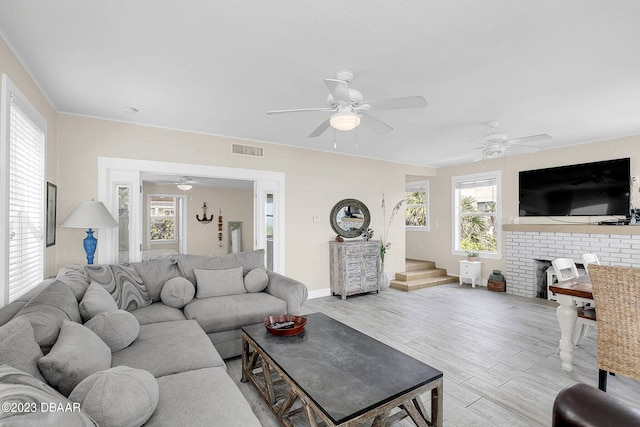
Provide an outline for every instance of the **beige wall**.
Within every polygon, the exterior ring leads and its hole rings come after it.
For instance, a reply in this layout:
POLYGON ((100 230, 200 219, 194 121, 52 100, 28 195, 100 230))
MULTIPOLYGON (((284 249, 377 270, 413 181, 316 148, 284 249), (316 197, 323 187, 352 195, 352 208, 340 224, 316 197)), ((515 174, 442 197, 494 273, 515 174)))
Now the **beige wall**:
MULTIPOLYGON (((228 221, 242 221, 242 244, 243 250, 253 250, 253 190, 247 190, 194 186, 191 190, 181 191, 174 185, 157 185, 145 183, 143 187, 144 218, 145 232, 149 210, 146 205, 148 194, 174 195, 179 196, 184 194, 187 198, 187 253, 197 255, 215 256, 229 253, 228 221), (203 219, 203 212, 202 205, 207 202, 207 218, 214 214, 214 220, 209 223, 201 223, 196 219, 196 215, 203 219), (218 218, 220 213, 222 209, 223 224, 222 233, 222 243, 218 238, 218 218)), ((151 248, 173 248, 177 249, 177 245, 155 244, 151 248)), ((146 236, 144 242, 146 249, 146 236)))
MULTIPOLYGON (((424 175, 434 174, 431 169, 376 160, 269 144, 257 144, 265 147, 264 159, 231 154, 230 145, 233 139, 61 114, 58 121, 59 135, 59 183, 60 211, 63 218, 81 201, 97 197, 97 157, 102 156, 211 165, 283 172, 285 177, 285 262, 286 274, 303 282, 312 290, 328 289, 329 273, 328 241, 335 237, 329 223, 329 213, 336 202, 345 198, 357 198, 368 206, 372 216, 371 226, 379 238, 382 228, 381 193, 385 193, 388 205, 404 197, 405 174, 424 175)), ((68 263, 83 263, 84 253, 81 244, 82 230, 64 229, 59 235, 58 267, 68 263)), ((386 270, 390 273, 402 270, 404 265, 405 245, 404 223, 401 217, 392 223, 389 238, 392 248, 385 258, 386 270)), ((234 220, 223 209, 223 216, 234 220)))
MULTIPOLYGON (((6 43, 4 39, 0 36, 0 73, 6 74, 9 78, 19 89, 23 94, 47 121, 46 152, 47 152, 46 169, 46 177, 47 181, 57 184, 57 172, 58 168, 57 161, 57 114, 55 110, 6 43)), ((45 249, 45 277, 53 274, 57 271, 56 264, 56 260, 57 244, 45 249)), ((58 214, 58 224, 61 222, 58 214)))
MULTIPOLYGON (((518 217, 518 171, 628 157, 631 158, 631 176, 640 176, 640 135, 619 139, 589 143, 563 148, 542 151, 538 153, 506 157, 463 165, 437 169, 436 177, 430 179, 431 201, 431 232, 406 232, 407 257, 436 261, 437 265, 454 274, 458 273, 458 261, 463 258, 451 254, 452 241, 451 178, 454 176, 498 170, 502 170, 502 215, 503 223, 511 223, 517 221, 523 224, 559 223, 549 218, 518 217)), ((485 281, 493 269, 505 270, 504 247, 504 234, 503 236, 503 258, 499 260, 483 259, 482 276, 485 281)), ((597 221, 597 217, 571 217, 570 221, 580 222, 597 221)), ((636 205, 640 202, 640 195, 635 194, 634 201, 636 205)), ((568 218, 557 218, 566 221, 568 218)))

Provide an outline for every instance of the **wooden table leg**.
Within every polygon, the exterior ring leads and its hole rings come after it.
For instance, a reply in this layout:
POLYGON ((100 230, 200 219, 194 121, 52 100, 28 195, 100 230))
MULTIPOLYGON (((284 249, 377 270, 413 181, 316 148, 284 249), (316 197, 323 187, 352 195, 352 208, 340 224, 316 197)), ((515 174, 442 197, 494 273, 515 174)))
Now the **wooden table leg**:
POLYGON ((246 370, 248 369, 249 355, 249 344, 247 340, 246 340, 243 335, 242 340, 242 367, 241 372, 242 370, 241 381, 243 383, 248 381, 246 370))
POLYGON ((431 390, 431 425, 438 427, 443 427, 443 379, 439 378, 438 384, 435 388, 431 390))
POLYGON ((573 353, 575 346, 573 340, 573 334, 577 317, 577 312, 575 303, 573 297, 569 295, 556 294, 557 302, 560 304, 556 310, 556 314, 561 332, 560 346, 560 356, 562 369, 568 372, 572 372, 573 353))

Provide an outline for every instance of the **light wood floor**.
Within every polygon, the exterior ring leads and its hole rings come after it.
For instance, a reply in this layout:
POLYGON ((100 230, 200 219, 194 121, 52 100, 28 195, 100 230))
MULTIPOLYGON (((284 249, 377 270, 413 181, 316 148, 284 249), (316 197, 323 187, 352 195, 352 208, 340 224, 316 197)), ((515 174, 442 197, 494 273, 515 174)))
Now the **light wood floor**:
MULTIPOLYGON (((582 382, 597 386, 596 346, 597 331, 592 331, 574 352, 574 370, 570 373, 563 371, 556 351, 560 335, 555 313, 556 303, 488 291, 485 287, 472 288, 468 285, 448 284, 407 293, 391 289, 380 293, 349 297, 345 302, 338 297, 327 297, 307 301, 304 306, 305 313, 322 312, 444 372, 444 425, 449 427, 484 426, 550 426, 553 401, 558 392, 567 385, 582 382)), ((247 398, 263 425, 271 427, 279 425, 252 385, 240 383, 240 358, 227 360, 229 372, 247 398)), ((640 409, 640 383, 627 378, 608 376, 608 393, 623 399, 640 409)), ((395 426, 412 425, 408 420, 401 420, 395 426)))

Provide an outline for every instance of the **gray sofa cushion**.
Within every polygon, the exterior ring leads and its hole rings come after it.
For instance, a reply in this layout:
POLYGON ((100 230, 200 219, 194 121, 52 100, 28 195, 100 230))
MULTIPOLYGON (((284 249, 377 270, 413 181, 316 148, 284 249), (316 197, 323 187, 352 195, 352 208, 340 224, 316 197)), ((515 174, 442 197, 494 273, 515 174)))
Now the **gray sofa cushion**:
POLYGON ((147 290, 152 301, 158 303, 161 299, 161 291, 165 283, 170 279, 182 276, 176 259, 172 257, 168 258, 156 259, 144 262, 132 263, 129 265, 134 268, 141 278, 147 290))
POLYGON ((0 426, 50 426, 99 427, 84 411, 73 408, 73 403, 67 399, 47 384, 18 369, 5 365, 0 365, 0 395, 4 401, 23 404, 26 406, 35 404, 38 411, 30 412, 10 412, 0 411, 0 426), (42 405, 46 408, 65 408, 69 407, 74 410, 60 411, 62 410, 41 412, 42 405))
POLYGON ((157 378, 162 376, 191 370, 225 365, 223 361, 206 335, 196 322, 188 320, 142 325, 138 337, 128 348, 112 353, 112 367, 123 365, 149 371, 157 378))
POLYGON ((242 267, 236 267, 228 269, 222 269, 208 270, 195 268, 194 272, 197 279, 196 298, 203 298, 247 293, 243 281, 242 267))
POLYGON ((286 302, 263 292, 258 293, 249 293, 208 298, 196 298, 184 307, 184 312, 186 317, 197 321, 204 331, 208 333, 236 329, 249 325, 262 322, 267 316, 287 314, 287 306, 286 302))
POLYGON ((91 319, 98 314, 118 310, 118 305, 109 293, 103 286, 96 282, 92 282, 88 288, 79 304, 79 310, 82 318, 85 322, 91 319))
POLYGON ((160 298, 163 303, 168 306, 181 309, 195 297, 195 288, 189 280, 183 277, 173 277, 166 282, 162 288, 160 298))
POLYGON ((197 282, 194 270, 195 269, 216 270, 233 268, 238 266, 235 254, 230 254, 216 257, 185 255, 178 255, 177 259, 179 267, 183 276, 187 278, 192 284, 197 285, 197 282))
POLYGON ((134 268, 123 265, 116 264, 110 265, 85 266, 85 272, 90 282, 96 282, 106 288, 118 305, 118 308, 129 311, 133 309, 151 304, 152 302, 148 292, 140 276, 134 268))
POLYGON ((84 266, 78 265, 68 265, 61 268, 57 274, 56 279, 63 282, 69 286, 77 300, 80 302, 90 284, 84 272, 84 266))
POLYGON ((140 325, 144 325, 154 323, 182 320, 187 320, 182 310, 168 306, 161 302, 156 302, 150 305, 138 308, 129 312, 136 317, 140 325))
POLYGON ((72 401, 81 403, 81 408, 95 420, 101 427, 142 426, 149 418, 156 408, 159 400, 159 388, 156 379, 147 371, 120 366, 95 373, 86 378, 75 387, 69 397, 72 401))
POLYGON ((247 292, 261 292, 267 287, 269 280, 268 276, 264 268, 255 268, 250 271, 244 276, 244 286, 247 292))
POLYGON ((93 373, 104 370, 109 368, 111 363, 111 350, 94 332, 82 325, 74 322, 65 321, 61 329, 59 337, 49 353, 38 361, 39 368, 43 375, 51 385, 64 395, 68 396, 76 385, 93 373))
POLYGON ((243 274, 247 274, 251 270, 257 268, 265 268, 265 252, 263 248, 258 250, 244 252, 234 253, 237 265, 243 266, 243 274))
POLYGON ((75 322, 81 322, 81 319, 78 307, 78 303, 70 288, 64 283, 56 280, 29 301, 15 316, 26 316, 31 323, 36 341, 45 352, 55 343, 63 323, 66 319, 75 322))
POLYGON ((38 379, 44 381, 37 364, 39 358, 43 356, 42 350, 35 340, 33 329, 30 322, 26 317, 22 316, 14 319, 0 327, 0 364, 5 364, 26 372, 38 379))
POLYGON ((90 329, 101 338, 104 343, 108 345, 112 352, 121 350, 131 344, 137 338, 140 328, 138 321, 133 315, 126 311, 118 309, 113 311, 100 313, 96 315, 90 320, 83 325, 90 329))
POLYGON ((144 427, 184 426, 214 426, 260 427, 261 425, 244 396, 222 367, 194 370, 178 374, 164 376, 157 379, 160 391, 158 407, 144 427))

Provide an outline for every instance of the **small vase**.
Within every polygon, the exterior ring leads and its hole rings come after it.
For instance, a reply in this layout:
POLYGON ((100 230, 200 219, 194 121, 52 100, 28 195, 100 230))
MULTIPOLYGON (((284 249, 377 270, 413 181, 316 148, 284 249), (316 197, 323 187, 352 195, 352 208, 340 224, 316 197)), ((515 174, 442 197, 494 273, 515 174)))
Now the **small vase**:
POLYGON ((378 282, 379 290, 385 290, 389 288, 390 286, 390 279, 388 275, 384 270, 384 263, 381 263, 380 272, 379 270, 378 277, 378 282))

